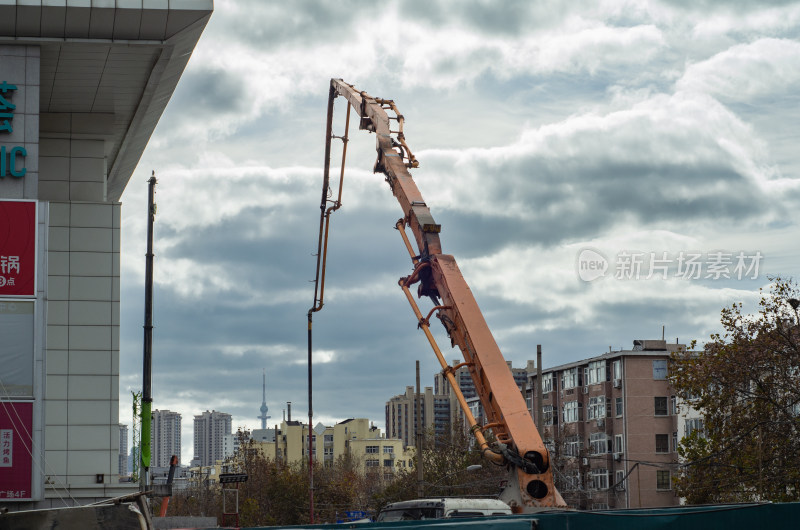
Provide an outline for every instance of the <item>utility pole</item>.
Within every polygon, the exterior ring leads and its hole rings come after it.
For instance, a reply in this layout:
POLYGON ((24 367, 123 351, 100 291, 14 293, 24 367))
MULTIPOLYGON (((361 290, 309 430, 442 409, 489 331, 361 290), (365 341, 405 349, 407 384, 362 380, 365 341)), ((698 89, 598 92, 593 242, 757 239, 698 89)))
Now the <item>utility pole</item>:
POLYGON ((416 451, 417 469, 417 492, 418 498, 422 498, 424 494, 422 446, 423 441, 422 422, 420 380, 420 368, 419 359, 416 363, 416 443, 417 447, 416 451))
POLYGON ((537 404, 536 411, 536 426, 538 431, 542 433, 542 428, 544 424, 543 417, 543 392, 542 369, 542 347, 539 343, 537 346, 537 362, 536 360, 537 370, 536 397, 537 404))
POLYGON ((149 180, 147 242, 145 281, 143 373, 143 387, 141 405, 142 422, 140 455, 141 455, 140 491, 146 491, 149 484, 149 471, 151 455, 152 390, 152 341, 153 319, 152 297, 153 283, 153 227, 156 210, 156 206, 154 200, 156 180, 154 172, 149 180))

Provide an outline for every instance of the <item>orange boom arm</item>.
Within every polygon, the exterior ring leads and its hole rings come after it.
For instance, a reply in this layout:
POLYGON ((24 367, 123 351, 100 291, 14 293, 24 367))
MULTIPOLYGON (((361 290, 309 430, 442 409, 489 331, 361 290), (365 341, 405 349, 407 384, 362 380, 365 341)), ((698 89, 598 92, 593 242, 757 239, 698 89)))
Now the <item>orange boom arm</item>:
MULTIPOLYGON (((521 394, 471 291, 452 256, 442 253, 439 233, 441 228, 434 220, 409 171, 419 165, 407 145, 402 131, 404 120, 392 101, 374 98, 339 79, 332 79, 328 107, 328 126, 325 155, 326 159, 321 208, 320 245, 323 262, 322 290, 324 287, 324 268, 323 231, 326 250, 329 215, 341 206, 341 193, 336 201, 328 200, 330 155, 331 129, 334 98, 343 96, 360 118, 359 128, 375 133, 377 154, 374 171, 382 173, 400 204, 404 216, 397 224, 414 265, 414 272, 399 281, 461 405, 485 456, 498 463, 506 464, 510 471, 509 485, 501 497, 519 511, 525 508, 564 506, 564 502, 554 485, 549 455, 521 394), (453 367, 449 366, 428 329, 430 316, 435 312, 446 329, 451 340, 461 351, 489 423, 483 426, 477 425, 453 377, 453 367), (422 315, 408 287, 418 282, 417 296, 430 296, 435 306, 426 318, 422 315), (491 430, 496 441, 489 444, 483 435, 483 430, 491 430), (410 229, 416 244, 416 252, 404 231, 410 229), (391 119, 386 110, 396 115, 391 119)), ((315 294, 315 307, 321 309, 323 290, 315 294)))

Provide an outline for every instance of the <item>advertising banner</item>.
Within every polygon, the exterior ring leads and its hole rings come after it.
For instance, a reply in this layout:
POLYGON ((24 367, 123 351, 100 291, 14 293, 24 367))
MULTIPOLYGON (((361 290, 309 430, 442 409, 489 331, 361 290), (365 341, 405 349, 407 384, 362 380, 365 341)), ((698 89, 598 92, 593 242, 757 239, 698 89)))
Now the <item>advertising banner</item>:
POLYGON ((32 463, 33 403, 29 402, 20 402, 0 401, 0 501, 13 501, 30 500, 32 496, 32 463))
POLYGON ((22 201, 0 200, 0 296, 17 296, 34 297, 36 293, 36 201, 22 201))

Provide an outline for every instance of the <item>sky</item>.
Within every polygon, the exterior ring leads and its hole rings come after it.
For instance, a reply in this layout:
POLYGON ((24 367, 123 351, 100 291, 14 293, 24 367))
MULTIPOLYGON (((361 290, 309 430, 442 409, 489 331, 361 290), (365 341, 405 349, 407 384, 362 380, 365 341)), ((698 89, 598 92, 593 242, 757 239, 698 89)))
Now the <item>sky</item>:
MULTIPOLYGON (((120 422, 130 423, 131 392, 141 389, 147 178, 156 173, 153 368, 153 408, 182 413, 182 464, 192 459, 193 416, 212 409, 233 414, 233 428, 258 428, 264 370, 271 426, 281 421, 290 400, 293 418, 307 421, 307 312, 313 302, 329 79, 339 77, 374 96, 393 99, 405 118, 405 138, 420 163, 412 173, 441 231, 443 252, 454 255, 506 359, 521 368, 542 344, 545 368, 630 347, 635 338, 701 343, 720 330, 720 309, 741 301, 750 312, 773 277, 797 277, 800 266, 800 158, 800 2, 766 1, 407 1, 403 2, 216 0, 213 15, 122 198, 120 422)), ((314 424, 365 416, 384 430, 384 403, 415 383, 415 361, 420 360, 423 386, 431 386, 439 367, 396 281, 411 272, 411 262, 393 225, 403 213, 380 174, 372 174, 376 139, 351 122, 342 207, 332 218, 324 308, 314 316, 314 424)), ((439 325, 434 330, 447 359, 459 359, 439 325)), ((343 134, 345 101, 336 99, 334 134, 343 134)), ((342 142, 335 140, 331 174, 338 175, 342 142)))

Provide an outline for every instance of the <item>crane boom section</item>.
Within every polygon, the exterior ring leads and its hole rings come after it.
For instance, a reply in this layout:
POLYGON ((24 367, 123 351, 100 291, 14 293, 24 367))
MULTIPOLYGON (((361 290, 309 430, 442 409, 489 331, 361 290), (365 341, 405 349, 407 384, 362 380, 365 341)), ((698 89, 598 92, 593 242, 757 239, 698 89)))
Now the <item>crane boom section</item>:
POLYGON ((441 228, 435 221, 409 171, 418 165, 405 142, 402 131, 403 118, 391 101, 374 98, 339 79, 331 79, 331 95, 344 97, 360 117, 359 128, 376 133, 377 158, 373 171, 383 173, 402 209, 406 225, 411 229, 420 254, 414 257, 417 268, 408 283, 419 282, 418 294, 441 299, 437 315, 446 329, 453 344, 461 350, 487 418, 488 424, 496 440, 494 451, 499 452, 512 471, 513 493, 505 499, 521 507, 548 507, 563 506, 563 501, 554 486, 548 452, 534 423, 525 401, 471 291, 452 256, 442 253, 439 235, 441 228), (391 120, 397 120, 400 130, 391 130, 391 120), (391 108, 398 116, 391 119, 385 111, 391 108))

